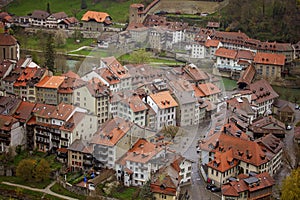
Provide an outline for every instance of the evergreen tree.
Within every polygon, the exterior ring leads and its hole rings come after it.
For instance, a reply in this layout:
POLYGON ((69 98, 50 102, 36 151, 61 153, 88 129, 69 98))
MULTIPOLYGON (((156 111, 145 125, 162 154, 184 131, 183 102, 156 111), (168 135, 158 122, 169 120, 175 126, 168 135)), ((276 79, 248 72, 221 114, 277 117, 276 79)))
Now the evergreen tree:
POLYGON ((86 9, 87 7, 87 5, 86 0, 81 0, 81 9, 86 9))
POLYGON ((50 15, 51 12, 50 7, 50 3, 48 1, 47 6, 47 11, 50 15))
POLYGON ((45 59, 45 64, 44 62, 45 67, 46 67, 53 72, 54 72, 55 68, 54 69, 55 59, 54 39, 52 34, 49 34, 47 37, 45 53, 44 55, 45 59))

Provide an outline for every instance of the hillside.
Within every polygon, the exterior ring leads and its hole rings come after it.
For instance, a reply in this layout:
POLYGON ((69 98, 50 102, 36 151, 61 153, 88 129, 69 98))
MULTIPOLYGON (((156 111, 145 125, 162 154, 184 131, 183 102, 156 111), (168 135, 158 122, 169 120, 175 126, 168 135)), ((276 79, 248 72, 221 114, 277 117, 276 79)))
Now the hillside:
POLYGON ((300 39, 300 0, 230 0, 230 2, 225 9, 222 10, 221 15, 221 22, 223 29, 235 31, 240 30, 246 33, 251 37, 265 41, 275 41, 273 40, 284 42, 298 42, 300 39))
POLYGON ((127 22, 128 16, 129 7, 131 3, 142 2, 139 0, 86 0, 87 4, 87 9, 81 9, 81 0, 67 0, 69 1, 63 0, 38 0, 39 2, 37 4, 36 0, 15 0, 2 10, 4 10, 18 16, 25 16, 29 14, 35 10, 47 10, 47 3, 51 4, 50 5, 50 11, 53 13, 63 11, 69 16, 76 16, 77 19, 81 19, 82 15, 88 10, 107 12, 112 17, 113 21, 118 22, 127 22))

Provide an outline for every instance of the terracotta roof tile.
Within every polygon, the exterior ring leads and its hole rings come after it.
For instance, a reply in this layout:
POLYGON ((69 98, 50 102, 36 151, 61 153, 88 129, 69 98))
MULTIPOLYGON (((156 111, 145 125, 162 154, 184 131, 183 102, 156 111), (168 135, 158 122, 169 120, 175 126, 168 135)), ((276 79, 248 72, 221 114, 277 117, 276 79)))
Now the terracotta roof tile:
POLYGON ((205 46, 208 47, 219 47, 217 46, 221 43, 220 42, 219 40, 215 40, 209 39, 205 42, 205 46))
POLYGON ((65 78, 66 77, 60 76, 45 76, 40 82, 35 85, 36 87, 47 88, 58 89, 59 87, 63 82, 65 78))
POLYGON ((0 114, 0 130, 3 131, 10 131, 12 127, 12 125, 18 121, 18 120, 11 116, 3 115, 0 114))
POLYGON ((259 166, 265 163, 269 160, 262 156, 266 154, 262 151, 262 150, 259 144, 253 141, 246 140, 226 134, 222 132, 219 132, 214 134, 204 141, 200 142, 199 147, 207 151, 213 151, 217 152, 220 151, 219 147, 222 147, 222 151, 228 150, 231 149, 233 150, 233 157, 238 160, 241 160, 247 163, 249 163, 255 166, 259 166))
POLYGON ((284 66, 285 64, 285 60, 286 56, 283 54, 265 53, 261 52, 257 52, 254 58, 254 62, 257 64, 274 65, 284 66))
POLYGON ((237 83, 239 84, 240 83, 246 83, 247 85, 251 84, 252 80, 253 80, 256 73, 256 70, 254 66, 253 65, 249 65, 243 73, 241 73, 241 75, 237 83))
POLYGON ((215 53, 215 56, 227 58, 232 59, 236 59, 237 53, 238 51, 233 49, 229 49, 221 47, 222 48, 218 48, 215 53))
POLYGON ((129 149, 127 153, 118 160, 118 163, 123 164, 125 164, 126 161, 130 161, 138 163, 146 163, 149 161, 160 152, 163 150, 161 147, 159 147, 152 143, 147 141, 146 139, 141 138, 135 143, 131 149, 129 149))
POLYGON ((18 42, 17 41, 15 37, 6 33, 0 33, 0 46, 12 46, 17 45, 18 42))
POLYGON ((110 19, 108 22, 107 19, 107 18, 111 19, 109 14, 108 14, 104 12, 88 11, 83 15, 84 16, 80 19, 83 21, 87 21, 94 20, 97 22, 102 23, 106 22, 104 23, 109 23, 109 24, 111 23, 110 19))
POLYGON ((249 85, 249 89, 251 90, 253 94, 253 98, 251 98, 251 100, 257 103, 261 103, 269 100, 278 98, 279 96, 273 89, 269 82, 268 83, 265 79, 261 79, 249 85))
POLYGON ((151 94, 149 97, 157 104, 160 109, 164 109, 173 107, 177 107, 178 105, 174 98, 171 95, 169 91, 161 91, 163 92, 154 93, 156 94, 151 94))
POLYGON ((123 119, 118 117, 114 117, 114 118, 107 121, 106 121, 94 135, 91 141, 92 141, 93 144, 100 144, 106 146, 113 146, 117 144, 127 133, 131 128, 134 124, 123 119))
POLYGON ((200 84, 197 86, 202 93, 206 96, 208 96, 221 93, 221 91, 217 86, 212 83, 202 83, 204 84, 200 84))
POLYGON ((24 123, 25 122, 29 120, 31 118, 32 114, 31 115, 33 108, 34 110, 35 104, 35 103, 28 102, 26 101, 22 101, 19 106, 15 112, 13 116, 17 119, 24 123))

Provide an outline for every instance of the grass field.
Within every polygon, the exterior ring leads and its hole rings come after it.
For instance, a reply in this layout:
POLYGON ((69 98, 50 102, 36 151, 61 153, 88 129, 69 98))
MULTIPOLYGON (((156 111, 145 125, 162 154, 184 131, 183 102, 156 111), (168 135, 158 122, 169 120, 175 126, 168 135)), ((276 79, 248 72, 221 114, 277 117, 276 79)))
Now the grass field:
POLYGON ((71 198, 76 198, 80 200, 84 200, 87 198, 84 196, 75 194, 75 193, 69 191, 58 184, 57 183, 55 184, 50 188, 51 190, 52 191, 59 194, 66 196, 73 197, 71 198))
POLYGON ((77 10, 76 18, 80 20, 83 14, 88 10, 98 11, 102 12, 106 12, 112 17, 113 21, 118 22, 126 22, 128 18, 128 13, 130 4, 140 2, 139 0, 130 0, 122 2, 118 2, 110 0, 102 0, 96 4, 92 4, 93 0, 86 0, 88 8, 83 10, 81 8, 81 0, 42 0, 38 0, 38 4, 36 0, 16 0, 7 6, 5 10, 18 16, 23 16, 27 15, 35 10, 47 10, 47 3, 49 2, 50 6, 50 10, 52 13, 64 11, 68 16, 74 16, 74 11, 77 10))
MULTIPOLYGON (((2 200, 9 199, 15 199, 11 197, 13 197, 17 194, 19 198, 23 197, 23 199, 39 200, 43 198, 40 197, 45 197, 42 199, 49 200, 60 200, 62 199, 48 194, 45 194, 41 192, 34 191, 16 187, 7 185, 0 183, 0 199, 2 200), (4 195, 1 195, 2 190, 6 192, 2 193, 4 195)), ((1 176, 0 178, 1 180, 1 176)))

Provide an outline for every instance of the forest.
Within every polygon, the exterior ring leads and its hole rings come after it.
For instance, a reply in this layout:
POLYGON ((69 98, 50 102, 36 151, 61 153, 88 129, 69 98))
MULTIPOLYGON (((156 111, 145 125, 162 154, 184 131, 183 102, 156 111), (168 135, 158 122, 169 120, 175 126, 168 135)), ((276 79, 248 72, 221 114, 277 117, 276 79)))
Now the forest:
POLYGON ((288 42, 295 43, 300 40, 300 0, 230 0, 229 4, 225 8, 220 11, 220 19, 222 28, 227 31, 237 31, 239 30, 246 33, 249 37, 261 40, 262 41, 269 41, 288 42))

